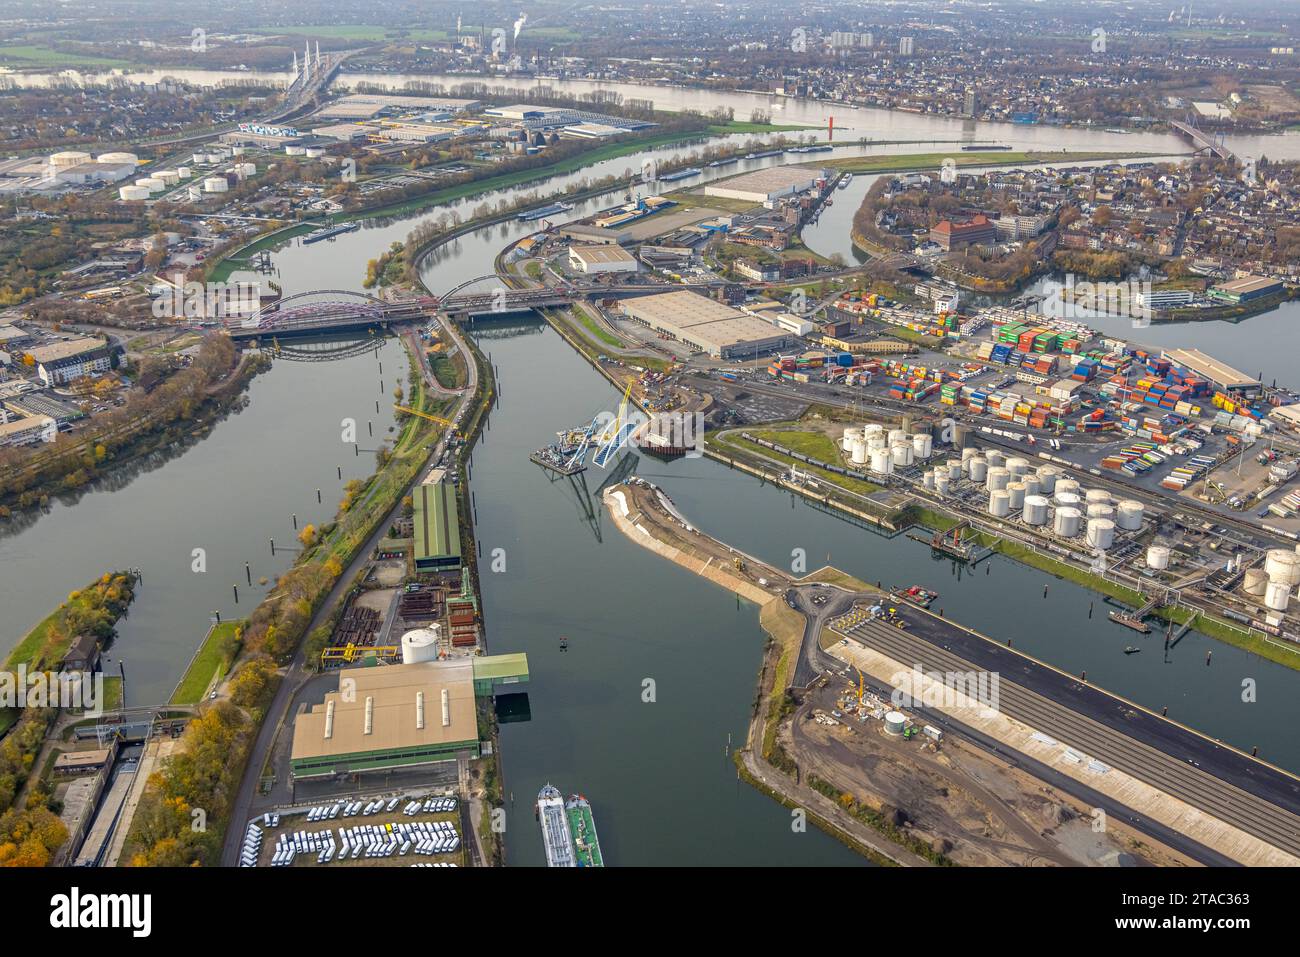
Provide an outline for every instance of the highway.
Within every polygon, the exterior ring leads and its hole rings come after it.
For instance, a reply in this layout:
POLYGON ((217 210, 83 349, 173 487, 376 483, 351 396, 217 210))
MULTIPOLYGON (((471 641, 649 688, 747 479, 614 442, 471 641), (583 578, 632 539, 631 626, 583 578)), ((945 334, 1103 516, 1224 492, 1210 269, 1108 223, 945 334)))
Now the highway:
MULTIPOLYGON (((921 610, 895 604, 908 626, 907 631, 876 620, 850 627, 842 633, 910 667, 919 663, 926 671, 965 673, 982 671, 1000 676, 999 710, 1003 713, 1289 853, 1300 856, 1300 780, 1291 775, 921 610)), ((855 595, 836 589, 803 587, 787 595, 808 618, 794 684, 806 686, 827 670, 840 670, 843 664, 820 650, 820 631, 855 602, 875 603, 880 597, 871 593, 855 595), (810 601, 819 592, 830 596, 820 606, 810 601)), ((1077 783, 1069 778, 1066 790, 1077 791, 1077 783)))

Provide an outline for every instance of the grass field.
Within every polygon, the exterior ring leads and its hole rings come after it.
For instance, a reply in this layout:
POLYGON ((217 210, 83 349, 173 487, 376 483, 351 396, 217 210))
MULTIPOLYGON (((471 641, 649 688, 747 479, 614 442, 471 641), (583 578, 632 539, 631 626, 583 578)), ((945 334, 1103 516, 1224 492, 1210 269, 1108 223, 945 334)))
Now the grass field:
POLYGON ((979 166, 1058 163, 1106 159, 1132 159, 1160 154, 1139 152, 1083 151, 985 151, 965 153, 958 151, 954 153, 934 153, 851 157, 821 161, 817 164, 855 173, 873 173, 898 172, 941 167, 945 160, 951 160, 958 166, 979 166))
POLYGON ((45 46, 30 44, 0 45, 0 63, 7 63, 20 67, 96 67, 113 68, 130 66, 132 61, 62 52, 45 46))
POLYGON ((596 320, 580 305, 575 304, 571 310, 584 330, 602 343, 612 347, 623 348, 626 344, 597 324, 596 320))
POLYGON ((224 674, 233 660, 237 647, 236 630, 243 625, 244 621, 224 621, 211 629, 172 696, 170 703, 177 705, 195 704, 200 701, 215 675, 224 674))

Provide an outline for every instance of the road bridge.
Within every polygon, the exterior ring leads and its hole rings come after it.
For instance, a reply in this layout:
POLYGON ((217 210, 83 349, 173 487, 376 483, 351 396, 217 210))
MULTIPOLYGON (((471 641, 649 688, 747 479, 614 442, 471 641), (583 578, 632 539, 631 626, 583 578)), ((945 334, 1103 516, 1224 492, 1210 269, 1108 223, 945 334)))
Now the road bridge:
POLYGON ((1210 152, 1218 158, 1227 161, 1235 160, 1235 154, 1224 145, 1223 135, 1213 136, 1197 127, 1191 122, 1171 121, 1171 127, 1194 145, 1198 152, 1203 151, 1210 152))

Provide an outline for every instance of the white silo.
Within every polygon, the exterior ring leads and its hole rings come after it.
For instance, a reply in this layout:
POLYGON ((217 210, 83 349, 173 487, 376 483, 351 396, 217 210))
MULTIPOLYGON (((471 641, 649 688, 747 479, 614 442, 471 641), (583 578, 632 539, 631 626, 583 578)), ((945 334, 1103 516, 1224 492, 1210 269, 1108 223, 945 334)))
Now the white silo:
POLYGON ((150 195, 150 191, 144 187, 132 185, 119 187, 119 198, 124 201, 141 201, 149 199, 150 195))
POLYGON ((1030 464, 1028 460, 1019 456, 1008 457, 1006 462, 1006 466, 1009 472, 1014 476, 1023 476, 1028 472, 1030 464))
POLYGON ((1270 581, 1266 588, 1264 596, 1264 605, 1271 610, 1279 612, 1286 612, 1290 597, 1290 588, 1281 581, 1270 581))
POLYGON ((1078 509, 1081 504, 1079 496, 1072 492, 1064 492, 1059 490, 1059 482, 1058 485, 1058 490, 1053 499, 1054 503, 1057 508, 1073 508, 1078 509))
POLYGON ((61 170, 90 162, 92 158, 90 154, 82 151, 69 150, 57 152, 49 156, 48 163, 54 170, 61 170))
POLYGON ((1058 477, 1055 483, 1053 490, 1054 494, 1067 493, 1078 495, 1080 491, 1080 487, 1078 481, 1071 479, 1058 477))
POLYGON ((863 426, 864 433, 866 436, 877 435, 884 435, 885 433, 884 426, 879 423, 869 423, 863 426))
POLYGON ((1117 527, 1126 531, 1141 530, 1144 514, 1144 504, 1139 501, 1130 499, 1119 502, 1117 513, 1117 527))
POLYGON ((179 166, 177 169, 178 176, 182 179, 187 179, 191 177, 192 173, 191 167, 187 166, 179 166))
POLYGON ((1283 548, 1270 549, 1266 556, 1265 569, 1270 582, 1280 582, 1290 587, 1300 584, 1300 554, 1283 548))
POLYGON ((1026 490, 1024 482, 1013 482, 1008 483, 1006 488, 1010 501, 1010 505, 1013 510, 1018 510, 1023 508, 1024 500, 1026 496, 1026 490))
POLYGON ((1037 476, 1041 486, 1041 493, 1049 495, 1054 493, 1060 476, 1059 471, 1054 467, 1049 465, 1040 467, 1037 471, 1037 476))
POLYGON ((1111 494, 1103 489, 1089 489, 1084 494, 1084 502, 1089 505, 1096 504, 1110 504, 1111 500, 1111 494))
POLYGON ((912 445, 906 441, 893 444, 891 448, 891 457, 895 468, 905 467, 911 465, 913 461, 913 452, 912 445))
POLYGON ((854 465, 863 465, 867 463, 868 459, 868 451, 866 442, 860 438, 856 438, 853 443, 851 454, 851 460, 854 465))
POLYGON ((1260 568, 1253 568, 1246 571, 1243 580, 1243 590, 1246 594, 1259 597, 1264 594, 1269 582, 1267 572, 1260 568))
POLYGON ((932 436, 928 433, 917 433, 913 435, 912 440, 914 459, 928 459, 932 453, 932 436))
POLYGON ((187 191, 189 199, 194 200, 200 200, 202 197, 202 188, 197 184, 188 186, 187 191))
POLYGON ((940 470, 935 473, 934 484, 935 491, 939 494, 946 496, 950 490, 950 481, 948 472, 940 470))
POLYGON ((1041 495, 1025 495, 1022 516, 1023 521, 1028 525, 1039 526, 1046 525, 1048 518, 1048 499, 1041 495))
POLYGON ((886 732, 892 735, 903 735, 906 725, 906 718, 902 713, 895 711, 890 711, 885 716, 885 728, 886 732))
POLYGON ((1090 519, 1097 518, 1114 519, 1115 515, 1115 511, 1113 507, 1108 504, 1095 502, 1086 505, 1086 516, 1090 519))
POLYGON ((96 162, 112 164, 126 164, 137 165, 139 161, 138 155, 130 152, 114 151, 100 154, 96 157, 96 162))
POLYGON ((1037 476, 1033 474, 1026 474, 1021 480, 1025 487, 1026 495, 1037 495, 1042 494, 1042 486, 1041 482, 1037 476))
POLYGON ((893 469, 892 459, 890 453, 887 449, 872 449, 869 454, 870 456, 870 471, 875 473, 887 475, 892 473, 893 469))
POLYGON ((906 431, 901 429, 894 429, 889 431, 887 437, 889 445, 893 445, 899 442, 906 441, 910 441, 910 437, 906 431))
POLYGON ((992 490, 989 494, 988 512, 995 517, 1003 518, 1009 516, 1011 508, 1010 497, 1007 491, 1003 490, 992 490))
POLYGON ((986 481, 988 473, 988 462, 982 457, 972 457, 967 463, 969 471, 969 476, 972 482, 982 484, 986 481))
POLYGON ((968 446, 961 449, 961 461, 964 467, 968 464, 971 459, 977 457, 979 453, 975 448, 968 446))
POLYGON ((986 486, 990 491, 997 490, 1005 490, 1010 480, 1010 474, 1005 467, 990 465, 987 471, 986 480, 986 486))
POLYGON ((1067 537, 1073 537, 1078 535, 1081 527, 1081 513, 1076 507, 1058 507, 1055 512, 1054 521, 1054 531, 1058 536, 1067 537))
POLYGON ((869 433, 866 438, 868 449, 872 451, 887 449, 889 444, 887 439, 883 432, 876 432, 874 433, 869 433))
POLYGON ((206 153, 194 153, 192 156, 192 162, 198 164, 203 164, 207 162, 208 158, 206 153))
POLYGON ((1097 518, 1088 520, 1086 540, 1090 546, 1103 550, 1109 549, 1113 545, 1115 524, 1109 519, 1097 518))
POLYGON ((223 193, 228 191, 228 183, 224 176, 214 176, 203 179, 203 191, 209 193, 223 193))
POLYGON ((863 439, 863 429, 856 427, 849 427, 844 429, 841 442, 841 448, 847 452, 852 452, 854 440, 863 439))
POLYGON ((947 477, 950 482, 960 482, 962 475, 962 464, 960 460, 956 459, 949 459, 947 465, 947 477))
POLYGON ((934 470, 925 470, 922 477, 923 481, 923 487, 932 490, 935 488, 935 474, 934 470))
POLYGON ((170 185, 174 185, 179 182, 180 176, 176 170, 159 170, 153 174, 153 177, 160 180, 165 184, 170 185))
POLYGON ((985 458, 990 467, 1005 467, 1007 456, 1002 452, 995 450, 989 450, 985 452, 985 458))
POLYGON ((1170 549, 1166 546, 1155 544, 1148 546, 1146 556, 1146 561, 1147 567, 1153 570, 1164 570, 1168 568, 1170 557, 1170 549))
POLYGON ((404 664, 411 664, 435 660, 438 655, 438 644, 440 636, 440 625, 436 622, 426 627, 406 632, 401 639, 402 660, 404 664))

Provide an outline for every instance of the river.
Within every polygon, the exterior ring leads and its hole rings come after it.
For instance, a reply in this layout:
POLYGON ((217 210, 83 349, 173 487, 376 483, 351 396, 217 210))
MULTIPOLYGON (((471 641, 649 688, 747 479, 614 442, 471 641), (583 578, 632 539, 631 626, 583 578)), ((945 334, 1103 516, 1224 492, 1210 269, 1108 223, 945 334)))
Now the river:
MULTIPOLYGON (((501 728, 511 863, 536 864, 543 859, 531 805, 546 781, 592 799, 609 861, 622 864, 854 864, 860 859, 820 832, 794 833, 786 810, 739 782, 725 750, 744 738, 763 643, 755 608, 623 539, 598 508, 527 461, 528 451, 618 400, 610 386, 543 323, 525 322, 472 330, 500 372, 501 401, 474 456, 473 483, 482 551, 504 548, 506 571, 483 576, 484 619, 491 652, 526 650, 531 658, 530 720, 501 728)), ((204 440, 136 466, 0 536, 0 601, 6 649, 72 590, 108 568, 139 566, 145 581, 112 653, 127 663, 129 701, 140 705, 166 699, 207 626, 208 609, 246 614, 262 590, 244 586, 243 561, 251 561, 255 579, 284 569, 293 555, 270 556, 268 539, 292 543, 292 512, 303 522, 329 520, 345 480, 371 470, 341 442, 340 421, 349 416, 383 434, 390 424, 378 363, 382 361, 387 390, 405 359, 391 342, 379 353, 326 364, 278 362, 250 387, 247 408, 221 421, 204 440), (193 548, 206 548, 207 573, 191 571, 193 548), (241 605, 234 607, 231 585, 241 583, 241 605)), ((827 560, 865 579, 936 587, 947 614, 1138 701, 1282 764, 1300 771, 1300 746, 1288 732, 1300 675, 1192 632, 1166 657, 1153 636, 1140 656, 1121 654, 1131 635, 1106 622, 1100 600, 1082 589, 999 558, 963 578, 907 538, 882 539, 708 460, 641 461, 639 473, 660 483, 699 527, 776 564, 787 564, 792 548, 806 548, 813 567, 827 560), (1258 682, 1258 701, 1244 708, 1240 688, 1245 677, 1258 682)), ((424 217, 369 226, 312 247, 293 245, 273 255, 286 294, 317 288, 360 289, 366 263, 424 217)), ((534 227, 512 222, 468 234, 425 260, 424 281, 436 293, 490 271, 497 250, 534 227)), ((1266 353, 1273 320, 1263 316, 1232 327, 1231 336, 1266 353)), ((613 160, 573 177, 640 167, 641 155, 613 160)), ((1111 136, 1103 146, 1129 149, 1135 137, 1111 136)), ((464 208, 513 195, 507 191, 462 202, 464 208)), ((594 468, 586 477, 592 491, 603 476, 594 468)), ((590 200, 571 215, 604 205, 590 200)))

